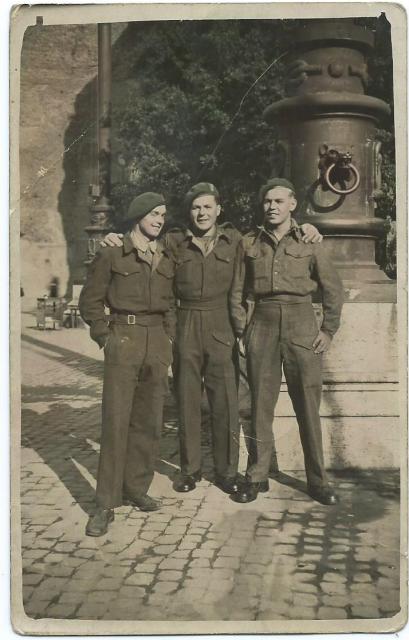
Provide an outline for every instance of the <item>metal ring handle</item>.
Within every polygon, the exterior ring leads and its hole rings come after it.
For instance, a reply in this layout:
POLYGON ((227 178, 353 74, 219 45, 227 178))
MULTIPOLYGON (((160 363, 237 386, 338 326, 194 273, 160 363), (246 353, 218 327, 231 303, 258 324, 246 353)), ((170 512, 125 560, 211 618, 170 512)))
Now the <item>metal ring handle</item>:
POLYGON ((353 185, 348 189, 344 189, 344 190, 336 188, 331 182, 329 177, 331 172, 336 165, 334 162, 328 168, 325 173, 325 180, 330 190, 337 194, 342 195, 346 195, 351 193, 355 191, 358 187, 360 183, 360 175, 358 169, 352 164, 348 164, 347 168, 351 169, 355 177, 355 181, 353 185))

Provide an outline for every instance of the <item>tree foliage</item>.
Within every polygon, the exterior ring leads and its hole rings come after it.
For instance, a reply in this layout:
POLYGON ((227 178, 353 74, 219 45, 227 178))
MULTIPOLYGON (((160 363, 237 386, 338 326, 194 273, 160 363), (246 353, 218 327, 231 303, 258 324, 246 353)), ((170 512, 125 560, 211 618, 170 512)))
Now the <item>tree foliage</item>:
MULTIPOLYGON (((114 94, 113 122, 124 168, 113 186, 113 201, 120 218, 134 194, 146 190, 161 190, 166 196, 170 211, 176 219, 183 215, 181 204, 185 192, 193 183, 204 180, 214 182, 222 191, 224 215, 242 230, 248 228, 255 205, 255 196, 259 187, 270 174, 278 132, 264 121, 262 115, 267 106, 284 96, 284 65, 281 59, 266 70, 291 44, 291 34, 301 20, 220 20, 216 21, 143 22, 130 24, 116 49, 117 87, 121 84, 127 88, 114 94)), ((376 50, 370 66, 371 78, 369 93, 385 100, 392 106, 392 60, 389 25, 385 18, 356 20, 376 32, 376 50)), ((384 144, 383 194, 379 202, 378 215, 394 217, 394 142, 392 117, 378 133, 384 144)))

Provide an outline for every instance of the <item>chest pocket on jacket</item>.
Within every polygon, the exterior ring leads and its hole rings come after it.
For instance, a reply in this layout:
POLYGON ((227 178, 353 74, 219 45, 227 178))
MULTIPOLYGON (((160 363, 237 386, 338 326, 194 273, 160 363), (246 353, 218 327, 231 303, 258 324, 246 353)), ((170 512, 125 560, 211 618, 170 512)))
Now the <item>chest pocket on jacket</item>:
POLYGON ((227 278, 227 280, 230 285, 232 279, 233 273, 233 264, 234 262, 232 256, 226 252, 218 251, 216 248, 214 251, 216 271, 216 276, 222 278, 225 282, 227 278))
POLYGON ((123 266, 118 266, 114 265, 112 268, 113 273, 118 276, 122 276, 126 278, 140 272, 140 266, 136 264, 134 265, 121 267, 123 266))
POLYGON ((286 272, 290 278, 308 278, 310 275, 310 270, 311 258, 313 251, 311 247, 305 246, 290 246, 285 248, 286 260, 286 272))
POLYGON ((128 299, 140 295, 143 289, 143 275, 141 271, 141 266, 136 263, 129 265, 113 265, 112 268, 113 275, 112 280, 112 286, 115 293, 118 296, 122 299, 128 299))
POLYGON ((248 253, 250 274, 255 281, 268 276, 268 260, 263 256, 257 253, 248 253))
POLYGON ((256 294, 260 294, 269 292, 271 288, 271 265, 267 257, 255 252, 248 252, 248 265, 250 277, 250 286, 256 294))
POLYGON ((183 254, 178 257, 177 262, 175 275, 176 285, 179 292, 181 294, 188 297, 194 293, 196 289, 202 285, 202 264, 196 259, 194 259, 192 255, 187 254, 183 254))
POLYGON ((157 273, 164 277, 168 279, 172 279, 174 276, 174 269, 173 265, 170 260, 166 259, 167 258, 162 258, 156 268, 157 273))

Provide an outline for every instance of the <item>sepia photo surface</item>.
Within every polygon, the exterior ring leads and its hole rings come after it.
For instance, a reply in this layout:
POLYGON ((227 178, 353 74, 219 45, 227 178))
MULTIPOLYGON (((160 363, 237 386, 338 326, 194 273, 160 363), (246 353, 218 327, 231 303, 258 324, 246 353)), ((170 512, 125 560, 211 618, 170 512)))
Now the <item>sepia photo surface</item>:
POLYGON ((401 6, 380 3, 322 4, 15 6, 11 14, 10 107, 11 392, 12 578, 12 623, 18 633, 51 635, 396 632, 407 622, 407 227, 406 14, 401 6))

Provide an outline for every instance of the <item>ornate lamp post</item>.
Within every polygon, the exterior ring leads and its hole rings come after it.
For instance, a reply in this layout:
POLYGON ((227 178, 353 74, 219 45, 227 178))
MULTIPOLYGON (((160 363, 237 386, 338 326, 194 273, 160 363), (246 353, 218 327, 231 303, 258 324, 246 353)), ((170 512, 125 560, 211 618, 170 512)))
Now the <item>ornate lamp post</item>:
POLYGON ((287 97, 271 105, 265 112, 266 120, 278 122, 282 137, 277 171, 295 182, 300 204, 299 212, 302 222, 313 222, 326 237, 325 242, 343 278, 347 295, 356 300, 394 300, 395 290, 393 284, 375 263, 375 242, 385 234, 384 221, 376 216, 376 200, 381 188, 381 162, 380 143, 375 137, 377 121, 389 113, 389 106, 383 101, 365 94, 368 78, 366 59, 375 44, 372 32, 356 25, 349 19, 312 20, 297 32, 293 41, 293 51, 287 67, 287 97))
POLYGON ((111 46, 111 24, 98 24, 98 77, 97 81, 98 99, 98 184, 90 186, 90 190, 93 203, 90 208, 90 223, 85 229, 89 236, 88 241, 88 253, 86 264, 91 262, 98 248, 99 242, 112 227, 112 217, 113 209, 110 203, 111 171, 111 97, 112 75, 111 46))

